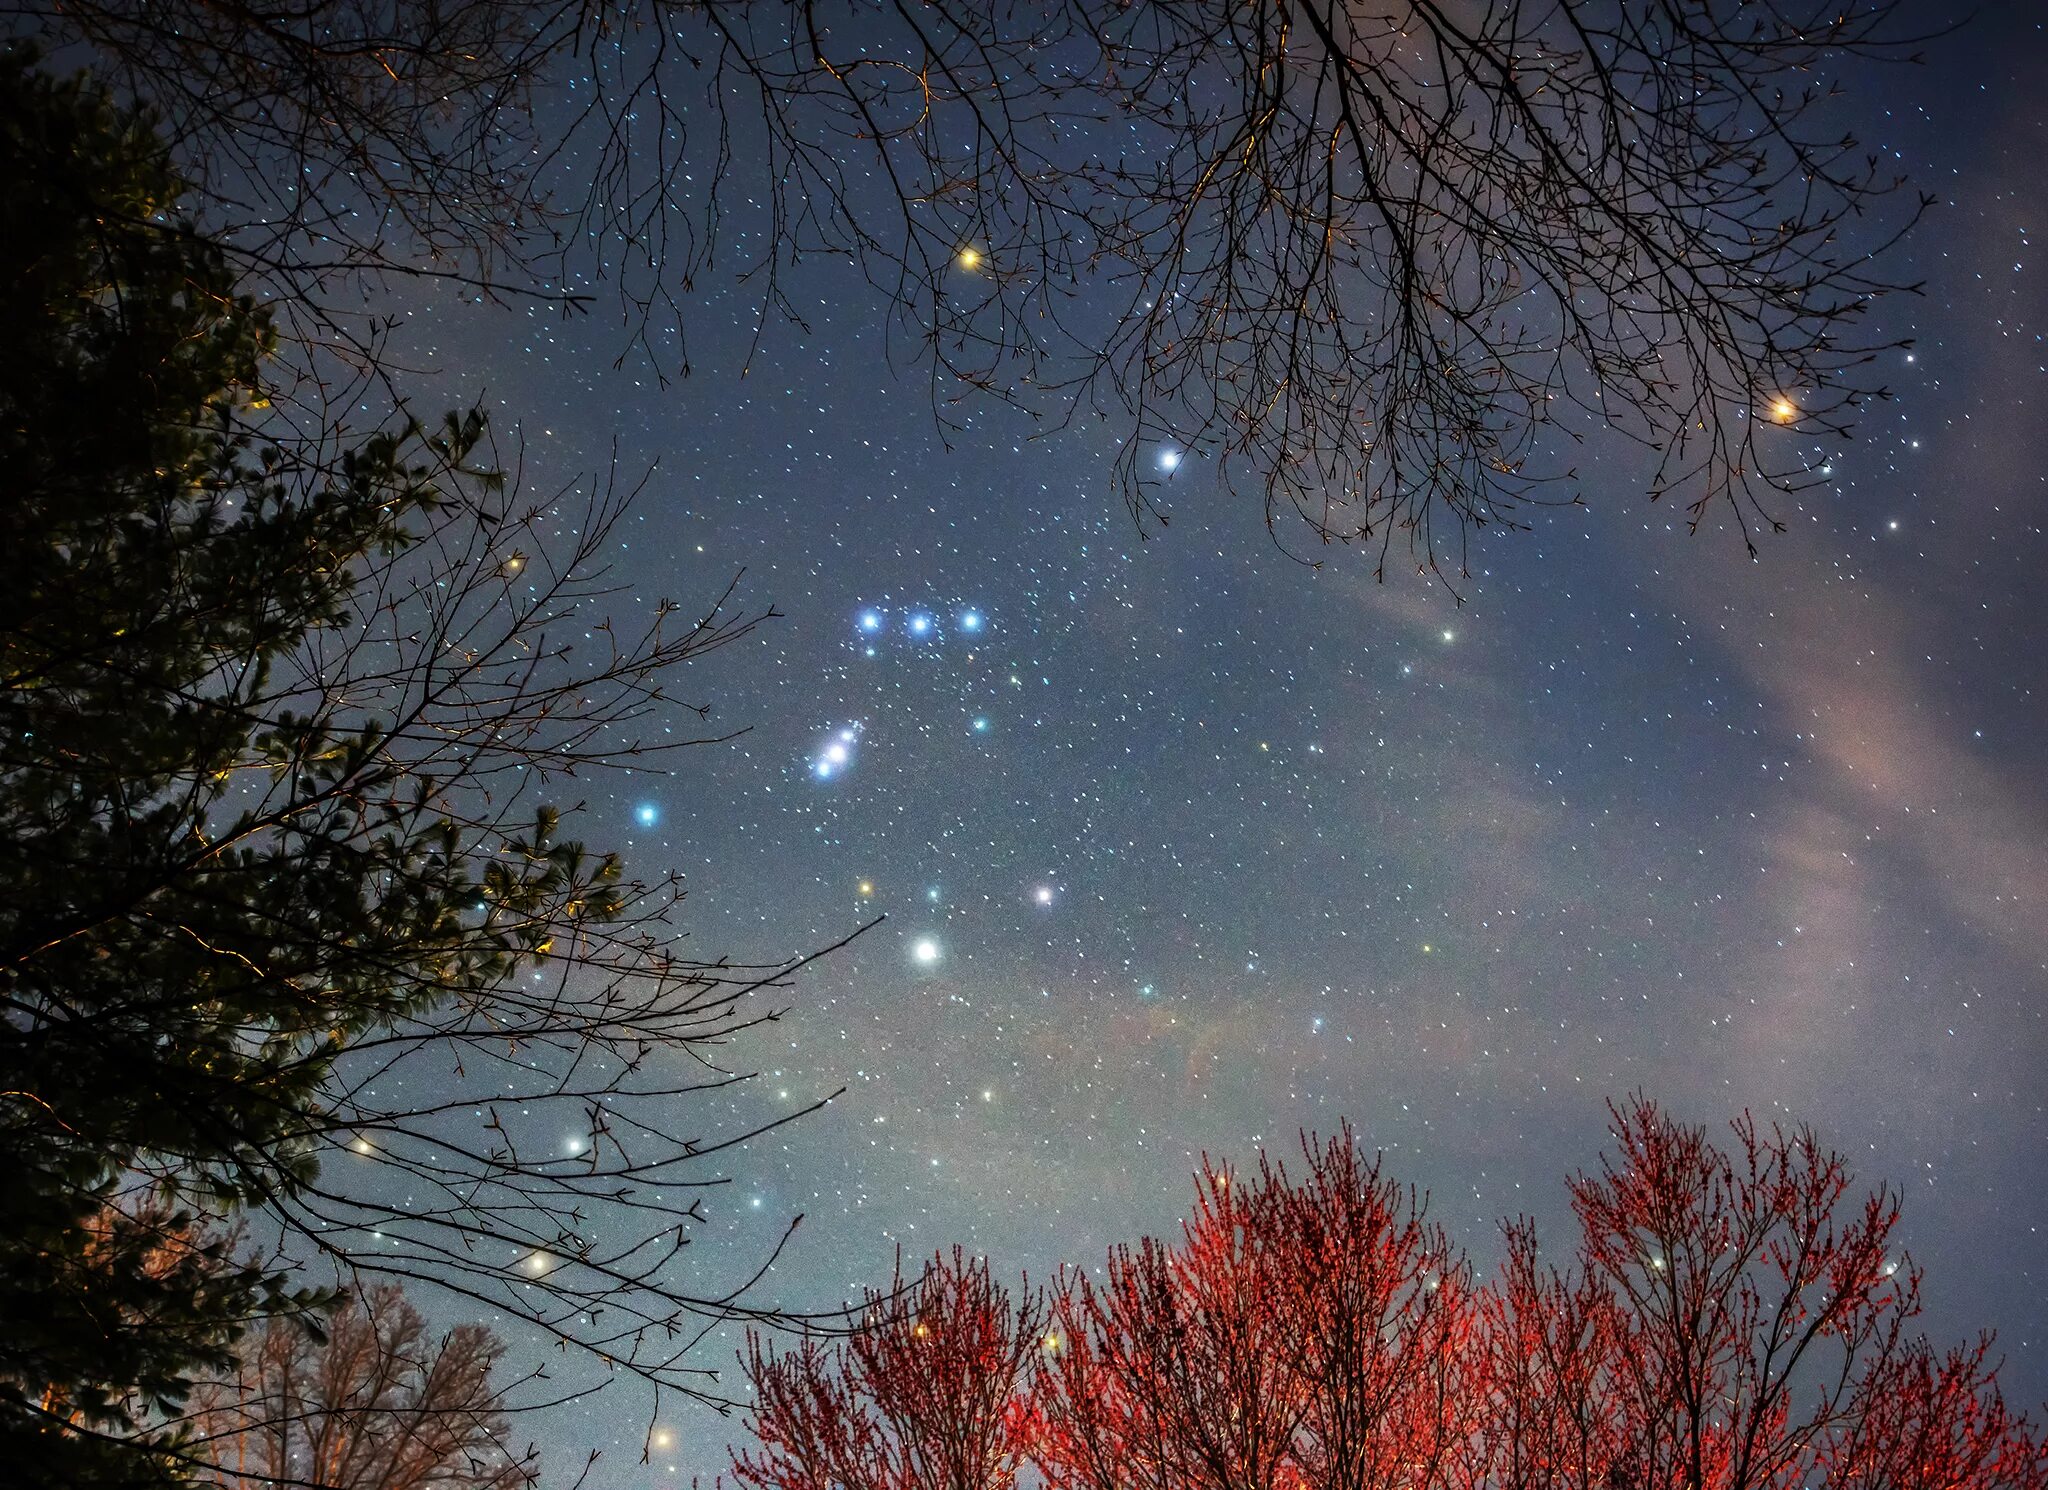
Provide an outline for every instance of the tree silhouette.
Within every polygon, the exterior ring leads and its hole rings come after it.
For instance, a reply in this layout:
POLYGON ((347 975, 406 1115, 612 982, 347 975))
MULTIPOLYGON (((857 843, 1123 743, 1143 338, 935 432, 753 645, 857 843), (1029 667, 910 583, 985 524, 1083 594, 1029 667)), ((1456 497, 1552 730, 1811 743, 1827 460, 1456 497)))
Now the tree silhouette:
POLYGON ((1255 1179, 1207 1166, 1198 1181, 1196 1210, 1177 1247, 1150 1240, 1112 1253, 1103 1285, 1071 1272, 1055 1306, 1062 1346, 1041 1369, 1040 1403, 1047 1425, 1039 1457, 1049 1483, 1061 1490, 1114 1490, 1136 1483, 1158 1490, 1264 1490, 1305 1485, 1351 1490, 1445 1486, 1470 1421, 1466 1377, 1473 1307, 1466 1269, 1440 1231, 1425 1224, 1418 1201, 1381 1176, 1348 1129, 1327 1142, 1304 1140, 1305 1172, 1298 1180, 1263 1156, 1255 1179))
MULTIPOLYGON (((1578 1267, 1611 1325, 1579 1343, 1596 1409, 1605 1417, 1610 1482, 1701 1490, 1757 1490, 1791 1483, 1996 1485, 2040 1482, 2041 1447, 1998 1397, 1985 1344, 1941 1357, 1910 1328, 1920 1309, 1920 1271, 1893 1243, 1900 1197, 1883 1188, 1858 1198, 1847 1162, 1805 1130, 1762 1129, 1747 1115, 1735 1122, 1729 1150, 1637 1097, 1612 1108, 1616 1151, 1571 1186, 1581 1230, 1578 1267), (1944 1467, 1963 1472, 1954 1482, 1939 1478, 1944 1467)), ((1530 1232, 1510 1236, 1520 1249, 1533 1245, 1530 1232)), ((1571 1286, 1551 1282, 1552 1305, 1571 1286)))
POLYGON ((964 419, 967 392, 1012 401, 1054 424, 1097 414, 1116 421, 1115 483, 1141 523, 1166 514, 1159 448, 1214 452, 1275 520, 1298 516, 1314 538, 1437 566, 1476 524, 1525 522, 1524 503, 1576 499, 1571 447, 1596 434, 1645 446, 1644 484, 1701 517, 1718 507, 1750 535, 1780 494, 1805 488, 1883 382, 1865 313, 1890 285, 1875 258, 1927 202, 1883 210, 1900 180, 1842 130, 1832 98, 1851 65, 1909 55, 1892 0, 1601 0, 1241 4, 1054 0, 878 6, 846 0, 727 6, 688 3, 314 0, 285 14, 238 0, 22 0, 19 30, 89 47, 105 77, 160 111, 226 242, 331 339, 345 298, 326 291, 361 272, 448 279, 475 293, 582 304, 580 285, 611 281, 636 341, 664 370, 680 366, 690 290, 728 270, 754 285, 764 314, 804 323, 785 276, 807 256, 851 260, 894 310, 898 344, 930 367, 940 411, 964 419))
POLYGON ((202 1386, 184 1429, 216 1469, 209 1481, 227 1489, 298 1486, 319 1490, 520 1490, 539 1481, 536 1453, 513 1449, 502 1389, 491 1381, 504 1355, 504 1343, 481 1325, 460 1325, 436 1338, 399 1288, 387 1284, 348 1294, 317 1340, 295 1322, 275 1318, 245 1344, 233 1375, 202 1386))
POLYGON ((621 615, 603 566, 633 491, 614 477, 535 494, 474 413, 429 428, 405 417, 357 436, 338 418, 296 431, 269 399, 270 315, 240 289, 227 256, 178 212, 182 188, 149 124, 81 83, 52 83, 10 55, 0 59, 0 268, 8 355, 0 360, 0 532, 15 573, 0 595, 0 1137, 10 1162, 0 1212, 0 1449, 61 1479, 154 1474, 146 1409, 233 1341, 249 1317, 306 1308, 310 1283, 264 1269, 137 1271, 108 1295, 109 1255, 133 1260, 149 1236, 93 1243, 94 1217, 234 1212, 336 1284, 363 1270, 433 1283, 659 1384, 707 1395, 687 1348, 718 1321, 764 1317, 743 1302, 750 1275, 684 1265, 702 1194, 745 1131, 678 1132, 687 1103, 745 1078, 721 1059, 800 960, 759 967, 686 956, 668 920, 680 883, 644 883, 563 835, 554 797, 596 770, 661 769, 695 738, 665 680, 751 630, 726 594, 690 614, 665 601, 638 624, 621 615), (105 1307, 151 1322, 147 1329, 73 1327, 105 1307))
POLYGON ((1307 1407, 1290 1450, 1295 1483, 1340 1490, 1430 1490, 1458 1485, 1465 1449, 1477 1423, 1475 1387, 1482 1380, 1474 1354, 1478 1307, 1469 1268, 1439 1227, 1426 1223, 1421 1199, 1382 1175, 1379 1160, 1365 1156, 1348 1126, 1330 1140, 1304 1140, 1306 1170, 1298 1179, 1261 1156, 1260 1185, 1272 1202, 1263 1219, 1267 1243, 1281 1258, 1276 1303, 1300 1338, 1298 1394, 1307 1407))
POLYGON ((757 1490, 1013 1490, 1031 1435, 1024 1392, 1030 1363, 1043 1346, 1044 1315, 1039 1301, 1028 1293, 1015 1301, 992 1279, 985 1259, 970 1259, 959 1249, 933 1259, 914 1281, 898 1276, 889 1291, 870 1293, 853 1332, 835 1343, 809 1337, 779 1351, 756 1334, 750 1338, 744 1367, 753 1392, 758 1447, 734 1454, 735 1483, 757 1490))
MULTIPOLYGON (((1736 1121, 1729 1151, 1639 1097, 1613 1107, 1616 1153, 1571 1186, 1583 1235, 1571 1273, 1544 1265, 1530 1224, 1511 1222, 1499 1277, 1482 1288, 1415 1195, 1389 1181, 1347 1128, 1330 1140, 1306 1139, 1300 1177, 1262 1156, 1254 1179, 1206 1162, 1182 1238, 1114 1249, 1099 1280, 1075 1268, 1057 1289, 1042 1355, 1006 1353, 987 1379, 997 1397, 1024 1387, 1032 1407, 995 1477, 939 1453, 957 1417, 896 1412, 878 1434, 864 1406, 873 1378, 859 1367, 869 1328, 907 1346, 902 1314, 871 1317, 845 1346, 756 1363, 755 1427, 775 1472, 744 1450, 735 1455, 749 1490, 1007 1487, 1021 1454, 1054 1490, 1770 1490, 1825 1484, 1855 1490, 2039 1490, 2048 1485, 2048 1442, 2001 1398, 1989 1337, 1943 1353, 1909 1330, 1918 1309, 1918 1272, 1889 1248, 1898 1202, 1889 1190, 1858 1198, 1846 1162, 1810 1135, 1736 1121), (895 1471, 944 1459, 971 1472, 943 1480, 895 1471), (867 1444, 886 1444, 887 1473, 855 1469, 867 1444)), ((914 1349, 886 1379, 915 1384, 914 1349)))

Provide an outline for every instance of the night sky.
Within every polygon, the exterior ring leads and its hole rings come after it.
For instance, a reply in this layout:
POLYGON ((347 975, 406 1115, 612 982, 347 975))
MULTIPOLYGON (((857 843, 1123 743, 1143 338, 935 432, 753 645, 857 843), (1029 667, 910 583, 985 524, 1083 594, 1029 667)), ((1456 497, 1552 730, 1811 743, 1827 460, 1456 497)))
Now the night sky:
MULTIPOLYGON (((1043 439, 1000 410, 942 440, 921 366, 888 366, 878 304, 844 268, 808 266, 794 283, 811 332, 779 327, 741 379, 756 300, 743 284, 707 283, 689 306, 693 376, 666 386, 620 351, 618 318, 426 305, 400 334, 435 407, 477 398, 524 433, 539 486, 603 465, 658 466, 616 559, 629 601, 706 600, 742 569, 741 600, 784 617, 680 681, 739 740, 682 755, 674 773, 594 780, 579 831, 646 873, 683 872, 693 949, 767 961, 831 942, 879 913, 888 920, 799 980, 783 1020, 734 1057, 764 1073, 747 1098, 678 1121, 732 1123, 848 1088, 834 1105, 739 1155, 698 1246, 708 1273, 740 1276, 793 1212, 807 1219, 761 1297, 798 1308, 832 1304, 955 1240, 1033 1278, 1178 1220, 1201 1153, 1241 1160, 1347 1118, 1485 1265, 1502 1215, 1533 1213, 1560 1254, 1570 1238, 1563 1179, 1601 1149, 1605 1100, 1637 1089, 1716 1127, 1739 1111, 1813 1125, 1873 1182, 1898 1183, 1939 1339, 1999 1328, 2012 1398, 2048 1398, 2048 787, 2047 282, 2032 239, 2048 227, 2048 43, 2037 4, 2012 0, 1930 47, 1930 66, 1859 74, 1863 132, 1940 200, 1893 267, 1926 291, 1885 305, 1879 329, 1918 340, 1884 372, 1898 396, 1829 459, 1833 485, 1777 509, 1789 526, 1751 564, 1734 532, 1647 504, 1632 452, 1595 437, 1577 457, 1584 502, 1477 544, 1461 607, 1443 586, 1332 554, 1319 571, 1290 559, 1206 459, 1151 449, 1174 521, 1143 540, 1109 488, 1110 429, 1043 439)), ((698 1409, 662 1413, 675 1445, 640 1469, 649 1399, 624 1387, 547 1420, 541 1448, 556 1472, 603 1448, 598 1484, 672 1483, 721 1469, 731 1426, 698 1409)), ((707 1343, 703 1365, 730 1367, 732 1337, 707 1343)))

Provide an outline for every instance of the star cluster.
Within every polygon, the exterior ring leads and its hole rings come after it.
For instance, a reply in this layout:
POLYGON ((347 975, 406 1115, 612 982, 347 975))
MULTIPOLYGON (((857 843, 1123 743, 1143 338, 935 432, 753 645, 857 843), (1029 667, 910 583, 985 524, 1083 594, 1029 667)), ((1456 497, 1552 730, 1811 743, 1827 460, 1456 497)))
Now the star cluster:
MULTIPOLYGON (((1213 461, 1173 446, 1137 452, 1166 482, 1174 524, 1143 542, 1105 490, 1112 440, 1086 427, 1046 436, 995 408, 943 445, 913 390, 876 404, 887 326, 826 266, 805 271, 811 336, 772 338, 747 379, 632 380, 591 323, 448 321, 435 348, 451 384, 488 365, 501 419, 547 421, 534 443, 552 481, 620 435, 620 458, 686 472, 643 502, 618 563, 628 599, 721 588, 728 579, 784 617, 688 678, 735 735, 619 781, 582 832, 621 838, 636 871, 685 875, 694 945, 768 963, 879 923, 776 995, 787 1014, 731 1058, 763 1076, 730 1096, 729 1121, 753 1124, 845 1087, 836 1103, 733 1155, 733 1193, 712 1199, 704 1267, 742 1276, 795 1211, 808 1219, 763 1286, 777 1303, 828 1304, 955 1240, 1033 1276, 1173 1221, 1202 1153, 1238 1159, 1348 1119, 1482 1259, 1502 1215, 1563 1219, 1563 1177, 1599 1150, 1605 1098, 1640 1088, 1703 1123, 1738 1112, 1807 1123, 1899 1185, 1939 1337, 1998 1323, 2015 1398, 2048 1394, 2048 1188, 2048 780, 2044 710, 2048 317, 2029 250, 2048 183, 2048 110, 2004 59, 2043 55, 2039 29, 2014 12, 1988 22, 1918 90, 1953 105, 1874 118, 1865 132, 1946 195, 1907 257, 1927 295, 1884 310, 1915 343, 1855 443, 1811 450, 1825 484, 1791 502, 1755 565, 1732 535, 1644 502, 1636 453, 1590 439, 1578 459, 1580 504, 1527 509, 1528 531, 1480 535, 1458 596, 1422 577, 1374 579, 1339 553, 1314 570, 1269 541, 1256 500, 1230 496, 1213 461)), ((728 1424, 663 1419, 654 1483, 717 1473, 728 1424)), ((637 1466, 648 1414, 598 1399, 555 1430, 637 1466)), ((723 367, 747 346, 753 302, 732 284, 698 302, 701 364, 723 367)), ((1800 430, 1790 395, 1762 400, 1761 417, 1800 430)), ((703 1347, 727 1367, 735 1338, 703 1347)))

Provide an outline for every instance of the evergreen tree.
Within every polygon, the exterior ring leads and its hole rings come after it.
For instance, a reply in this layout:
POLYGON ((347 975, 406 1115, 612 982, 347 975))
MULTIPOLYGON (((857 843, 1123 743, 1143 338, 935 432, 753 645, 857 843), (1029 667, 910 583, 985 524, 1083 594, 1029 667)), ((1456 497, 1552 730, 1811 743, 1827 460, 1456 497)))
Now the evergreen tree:
POLYGON ((198 1247, 159 1267, 139 1260, 198 1217, 252 1211, 347 1269, 389 1260, 569 1338, 605 1309, 604 1361, 659 1380, 689 1377, 672 1342, 685 1317, 725 1317, 727 1287, 690 1289, 671 1268, 696 1205, 678 1176, 706 1147, 664 1131, 678 1088, 651 1076, 650 1051, 728 1039, 742 993, 787 970, 682 962, 658 922, 672 896, 624 880, 617 862, 555 837, 556 815, 533 800, 559 772, 637 759, 632 723, 662 704, 659 674, 748 630, 718 606, 686 628, 665 627, 666 603, 637 640, 573 612, 604 592, 583 574, 624 507, 606 485, 577 512, 511 513, 477 415, 352 435, 266 386, 273 324, 179 204, 182 188, 149 121, 13 53, 0 65, 0 508, 0 990, 0 1454, 22 1483, 146 1484, 181 1472, 177 1437, 163 1432, 196 1373, 224 1366, 247 1322, 330 1302, 280 1271, 198 1247), (473 1137, 454 1134, 445 1085, 420 1109, 379 1097, 375 1073, 424 1050, 511 1063, 536 1096, 585 1114, 638 1093, 664 1104, 626 1145, 598 1143, 573 1175, 482 1114, 473 1137), (593 1214, 611 1204, 633 1213, 616 1255, 595 1246, 593 1214), (381 1172, 352 1188, 318 1160, 352 1148, 381 1172))

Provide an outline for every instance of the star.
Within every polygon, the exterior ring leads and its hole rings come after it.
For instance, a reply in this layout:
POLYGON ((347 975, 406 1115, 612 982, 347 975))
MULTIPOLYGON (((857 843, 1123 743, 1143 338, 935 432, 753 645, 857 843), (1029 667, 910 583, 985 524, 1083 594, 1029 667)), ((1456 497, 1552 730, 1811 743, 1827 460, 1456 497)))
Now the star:
POLYGON ((983 619, 979 612, 972 610, 968 610, 961 615, 959 622, 960 629, 965 632, 978 632, 983 624, 983 619))
POLYGON ((634 810, 634 819, 641 828, 650 828, 656 825, 659 820, 659 806, 652 802, 641 802, 634 810))
POLYGON ((923 937, 914 942, 911 949, 913 959, 922 966, 932 966, 938 962, 942 954, 942 950, 938 942, 930 937, 923 937))
POLYGON ((862 728, 857 724, 839 728, 830 735, 812 760, 811 768, 816 777, 822 780, 829 779, 851 767, 862 728))
POLYGON ((1053 903, 1056 894, 1050 885, 1040 885, 1034 889, 1032 897, 1035 903, 1042 907, 1049 906, 1053 903))
POLYGON ((1183 453, 1171 447, 1163 450, 1158 454, 1157 461, 1159 468, 1168 472, 1176 470, 1183 458, 1183 453))
POLYGON ((880 612, 876 610, 870 609, 861 613, 858 624, 862 632, 872 634, 880 631, 883 625, 883 618, 880 612))

